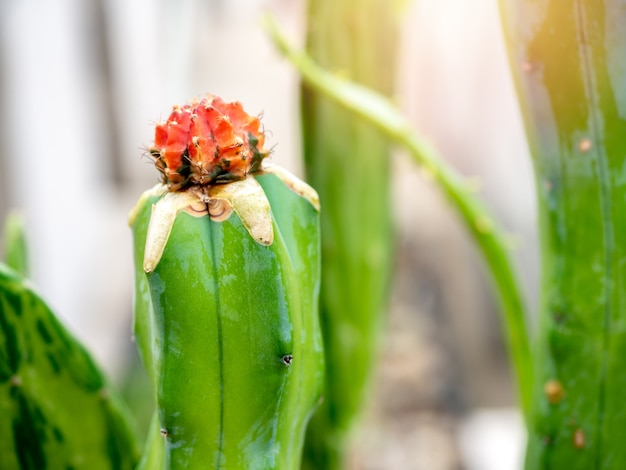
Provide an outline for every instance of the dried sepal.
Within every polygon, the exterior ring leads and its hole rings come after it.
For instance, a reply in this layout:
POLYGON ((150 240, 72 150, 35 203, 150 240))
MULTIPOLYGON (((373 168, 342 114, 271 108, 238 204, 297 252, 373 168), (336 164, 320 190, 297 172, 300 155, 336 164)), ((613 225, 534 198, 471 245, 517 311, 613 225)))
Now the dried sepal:
POLYGON ((262 170, 262 172, 275 175, 288 187, 297 194, 310 202, 317 211, 320 211, 320 202, 318 192, 309 185, 284 168, 280 166, 268 163, 264 163, 262 170))
POLYGON ((210 199, 207 205, 209 215, 211 219, 217 222, 221 222, 228 219, 233 211, 233 207, 231 203, 227 200, 223 199, 210 199))
MULTIPOLYGON (((233 211, 237 213, 242 223, 252 238, 261 245, 272 245, 274 238, 272 220, 269 201, 260 185, 253 177, 231 183, 215 185, 207 188, 193 187, 185 191, 167 192, 153 207, 147 234, 143 266, 146 273, 154 271, 162 256, 174 223, 178 214, 183 211, 195 217, 210 216, 211 220, 221 222, 227 219, 233 211)), ((145 201, 147 197, 145 193, 141 200, 145 201)))
POLYGON ((218 185, 211 186, 208 191, 210 201, 214 201, 224 200, 228 202, 240 218, 244 226, 253 238, 259 243, 263 245, 272 245, 274 237, 270 206, 269 202, 260 184, 253 178, 246 178, 246 179, 228 184, 218 185))
POLYGON ((169 237, 174 222, 179 212, 186 211, 194 216, 197 212, 198 205, 206 205, 204 198, 204 194, 200 191, 192 188, 191 190, 178 192, 169 192, 162 197, 152 208, 152 212, 148 228, 146 242, 144 257, 144 272, 151 273, 156 267, 161 258, 169 237))

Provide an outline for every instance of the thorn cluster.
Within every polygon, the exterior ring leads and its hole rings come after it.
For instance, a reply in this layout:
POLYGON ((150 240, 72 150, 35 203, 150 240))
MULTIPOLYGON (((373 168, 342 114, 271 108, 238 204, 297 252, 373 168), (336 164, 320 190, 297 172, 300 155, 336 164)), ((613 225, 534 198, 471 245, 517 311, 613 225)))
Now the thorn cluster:
POLYGON ((149 151, 155 161, 156 168, 163 174, 163 182, 168 185, 170 191, 177 191, 195 185, 206 186, 211 184, 222 183, 244 179, 247 175, 260 169, 262 160, 270 153, 264 149, 265 136, 261 129, 260 118, 248 115, 239 102, 225 102, 219 97, 208 94, 201 99, 193 101, 182 106, 175 106, 167 121, 156 126, 154 143, 149 151))

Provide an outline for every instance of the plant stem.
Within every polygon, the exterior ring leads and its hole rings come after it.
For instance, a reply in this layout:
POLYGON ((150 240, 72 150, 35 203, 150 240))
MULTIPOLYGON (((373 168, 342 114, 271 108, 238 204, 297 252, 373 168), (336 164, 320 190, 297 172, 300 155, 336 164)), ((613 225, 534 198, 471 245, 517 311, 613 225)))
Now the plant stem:
MULTIPOLYGON (((301 470, 336 470, 346 468, 351 434, 371 397, 372 385, 385 327, 393 261, 393 247, 390 157, 393 143, 367 120, 359 118, 317 90, 302 84, 301 92, 302 147, 307 181, 317 189, 323 209, 320 214, 322 263, 320 291, 320 319, 322 327, 326 365, 324 399, 308 425, 301 470)), ((387 96, 392 95, 395 78, 398 25, 401 14, 388 0, 309 0, 307 4, 306 49, 312 58, 324 67, 341 71, 356 81, 387 96)))
POLYGON ((528 435, 526 469, 626 469, 626 451, 622 438, 626 423, 624 399, 626 338, 624 333, 626 322, 626 245, 623 240, 626 227, 624 163, 626 159, 626 28, 626 0, 549 0, 542 2, 527 0, 500 0, 503 26, 508 48, 511 70, 516 86, 535 170, 540 227, 542 288, 537 332, 535 381, 532 420, 528 435))
POLYGON ((272 19, 268 18, 266 22, 267 29, 279 50, 299 72, 306 83, 371 123, 390 138, 407 149, 415 162, 421 166, 441 189, 448 200, 457 211, 463 222, 478 244, 487 264, 500 297, 503 325, 517 382, 519 400, 524 418, 528 421, 531 404, 533 374, 528 332, 525 316, 525 305, 503 235, 482 203, 473 196, 469 187, 453 169, 446 165, 433 147, 413 129, 410 123, 386 98, 366 88, 325 71, 314 63, 306 54, 291 47, 272 19))

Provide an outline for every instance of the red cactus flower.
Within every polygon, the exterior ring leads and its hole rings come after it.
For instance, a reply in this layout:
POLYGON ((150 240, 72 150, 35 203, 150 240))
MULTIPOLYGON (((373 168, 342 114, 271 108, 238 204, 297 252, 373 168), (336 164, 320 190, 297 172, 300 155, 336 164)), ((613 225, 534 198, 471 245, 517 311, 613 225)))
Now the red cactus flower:
POLYGON ((209 94, 199 100, 195 100, 182 106, 175 106, 167 121, 156 126, 154 144, 149 150, 155 161, 155 165, 163 175, 163 179, 171 191, 181 190, 193 185, 207 185, 244 179, 247 175, 259 170, 263 159, 270 153, 264 149, 264 135, 260 128, 260 118, 248 115, 239 102, 225 102, 220 98, 209 94))

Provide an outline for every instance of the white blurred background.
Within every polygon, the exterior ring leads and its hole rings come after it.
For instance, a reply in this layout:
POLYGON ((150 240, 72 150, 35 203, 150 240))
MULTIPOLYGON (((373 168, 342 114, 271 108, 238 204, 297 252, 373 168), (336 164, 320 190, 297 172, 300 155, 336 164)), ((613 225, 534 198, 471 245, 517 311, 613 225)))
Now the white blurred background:
MULTIPOLYGON (((262 113, 274 161, 301 175, 297 75, 275 52, 261 27, 260 14, 269 9, 292 40, 302 42, 303 0, 0 0, 0 220, 10 209, 19 208, 26 216, 34 281, 61 318, 114 377, 123 377, 135 347, 131 344, 132 271, 131 236, 125 217, 140 194, 159 179, 142 149, 151 143, 154 122, 168 115, 171 106, 210 91, 228 100, 241 100, 249 113, 262 113)), ((401 151, 394 160, 397 232, 397 268, 385 342, 373 397, 356 440, 352 469, 514 469, 520 466, 523 438, 496 309, 488 280, 479 258, 454 215, 401 151)), ((473 180, 497 220, 510 232, 521 279, 530 305, 535 306, 537 283, 537 250, 532 172, 499 29, 496 0, 419 0, 407 3, 400 54, 397 102, 455 167, 473 180)))

